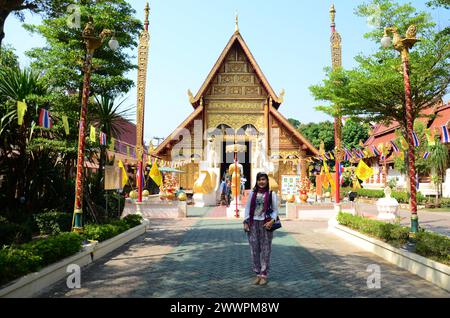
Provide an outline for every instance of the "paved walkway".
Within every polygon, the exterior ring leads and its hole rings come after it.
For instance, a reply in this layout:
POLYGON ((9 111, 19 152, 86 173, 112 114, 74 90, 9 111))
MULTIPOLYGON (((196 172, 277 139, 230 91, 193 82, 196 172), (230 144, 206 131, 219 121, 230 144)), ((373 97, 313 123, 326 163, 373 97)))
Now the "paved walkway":
POLYGON ((151 220, 151 226, 146 234, 132 241, 82 270, 81 289, 68 290, 64 280, 43 292, 39 297, 196 297, 240 298, 247 297, 274 297, 279 298, 296 297, 450 297, 449 293, 406 271, 398 268, 371 254, 363 251, 327 232, 325 222, 285 221, 283 229, 276 232, 273 244, 272 263, 269 284, 265 286, 257 286, 251 285, 252 276, 250 262, 250 253, 246 237, 240 221, 224 219, 189 218, 180 220, 151 220), (371 274, 365 271, 370 264, 379 265, 381 270, 381 289, 371 289, 367 288, 367 278, 371 274))

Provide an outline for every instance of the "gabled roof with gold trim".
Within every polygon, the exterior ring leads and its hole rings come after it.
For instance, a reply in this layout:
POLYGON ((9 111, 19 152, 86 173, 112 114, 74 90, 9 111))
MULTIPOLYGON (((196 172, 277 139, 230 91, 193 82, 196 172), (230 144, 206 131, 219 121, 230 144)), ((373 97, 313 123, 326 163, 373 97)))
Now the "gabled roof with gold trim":
POLYGON ((160 152, 170 143, 168 142, 175 141, 175 137, 179 137, 179 133, 181 129, 186 128, 196 117, 202 113, 203 109, 203 105, 201 105, 195 109, 166 139, 151 153, 151 155, 156 157, 160 157, 160 152))
POLYGON ((310 152, 314 155, 318 155, 319 154, 319 150, 312 145, 298 130, 294 128, 290 122, 277 110, 273 107, 270 107, 270 114, 274 116, 274 118, 280 122, 301 144, 305 145, 310 152))
POLYGON ((274 91, 257 63, 250 50, 244 40, 239 31, 236 31, 232 36, 213 67, 206 79, 199 90, 195 96, 191 96, 190 102, 195 109, 200 105, 200 99, 205 93, 218 71, 220 67, 224 62, 226 57, 236 42, 241 46, 245 54, 255 71, 259 79, 273 101, 273 106, 277 108, 283 102, 283 98, 278 96, 274 91))

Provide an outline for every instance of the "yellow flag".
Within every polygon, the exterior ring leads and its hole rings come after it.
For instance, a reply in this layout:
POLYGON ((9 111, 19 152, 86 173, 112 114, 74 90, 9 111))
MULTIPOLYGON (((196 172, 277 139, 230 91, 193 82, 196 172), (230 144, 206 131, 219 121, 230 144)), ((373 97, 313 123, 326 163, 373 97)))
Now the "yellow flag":
POLYGON ((91 142, 95 142, 96 140, 96 131, 95 127, 91 125, 90 128, 90 140, 91 142))
POLYGON ((324 168, 326 177, 328 180, 328 181, 331 185, 332 191, 334 191, 335 187, 335 183, 329 171, 327 164, 324 161, 324 168))
POLYGON ((426 129, 425 131, 427 139, 428 145, 429 146, 433 146, 435 145, 435 141, 434 136, 430 130, 431 129, 426 129))
POLYGON ((125 186, 128 181, 128 178, 127 173, 123 164, 121 160, 119 160, 118 165, 120 169, 121 167, 122 171, 122 189, 125 186))
POLYGON ((329 152, 329 156, 331 160, 334 160, 334 157, 332 152, 329 152))
POLYGON ((401 151, 398 153, 398 157, 402 160, 406 159, 405 158, 405 155, 403 151, 401 151))
POLYGON ((115 138, 111 137, 110 140, 109 149, 110 151, 114 151, 115 149, 115 138))
POLYGON ((155 161, 151 168, 149 175, 159 188, 160 184, 161 186, 162 180, 162 176, 161 172, 160 172, 157 164, 156 161, 155 161))
POLYGON ((358 178, 354 178, 352 181, 352 189, 354 190, 361 189, 361 186, 359 182, 358 178))
POLYGON ((70 131, 69 128, 68 117, 63 115, 62 118, 63 125, 65 130, 66 135, 69 135, 70 131))
POLYGON ((403 136, 400 136, 400 140, 401 148, 402 146, 403 150, 407 150, 409 148, 408 145, 407 141, 406 140, 403 136))
POLYGON ((127 148, 126 153, 127 151, 127 156, 130 156, 130 148, 127 144, 126 150, 127 148))
POLYGON ((17 101, 17 109, 18 121, 18 125, 22 125, 23 121, 23 118, 27 109, 27 105, 25 101, 25 100, 23 101, 17 101))
POLYGON ((358 178, 362 180, 365 180, 371 177, 374 173, 373 168, 367 166, 363 160, 360 160, 360 161, 356 169, 355 168, 355 173, 358 178))

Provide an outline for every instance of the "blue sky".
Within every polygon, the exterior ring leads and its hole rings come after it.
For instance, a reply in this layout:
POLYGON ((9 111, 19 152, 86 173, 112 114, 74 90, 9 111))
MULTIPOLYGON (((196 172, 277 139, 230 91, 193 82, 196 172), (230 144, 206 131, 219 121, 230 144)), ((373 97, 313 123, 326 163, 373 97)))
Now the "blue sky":
MULTIPOLYGON (((295 118, 305 123, 323 121, 331 118, 313 108, 320 103, 314 100, 307 88, 311 85, 320 83, 324 76, 323 68, 331 64, 329 39, 330 35, 329 8, 332 0, 309 1, 300 0, 154 0, 150 2, 150 31, 151 35, 146 96, 145 127, 145 138, 146 142, 154 136, 166 137, 194 110, 188 101, 187 90, 189 87, 195 95, 234 31, 235 11, 239 12, 239 27, 242 35, 274 90, 278 93, 283 87, 286 91, 285 100, 280 109, 285 116, 295 118)), ((348 69, 355 65, 353 58, 360 52, 368 54, 377 49, 374 44, 363 38, 363 34, 372 29, 366 20, 354 15, 354 8, 363 1, 333 0, 337 11, 336 18, 337 29, 343 40, 343 66, 348 69)), ((23 53, 33 47, 46 45, 42 37, 30 34, 22 28, 22 23, 11 15, 6 22, 5 31, 6 35, 4 43, 11 44, 16 50, 22 65, 29 65, 29 60, 23 53)), ((429 11, 442 28, 450 24, 450 10, 439 9, 435 10, 427 8, 424 1, 410 1, 416 8, 429 11)), ((137 18, 143 19, 143 10, 146 0, 129 1, 136 11, 137 18)), ((136 105, 136 91, 134 87, 128 94, 126 105, 136 105)), ((26 14, 26 23, 39 23, 40 19, 37 15, 26 14)), ((131 79, 136 80, 136 71, 128 74, 131 79)))

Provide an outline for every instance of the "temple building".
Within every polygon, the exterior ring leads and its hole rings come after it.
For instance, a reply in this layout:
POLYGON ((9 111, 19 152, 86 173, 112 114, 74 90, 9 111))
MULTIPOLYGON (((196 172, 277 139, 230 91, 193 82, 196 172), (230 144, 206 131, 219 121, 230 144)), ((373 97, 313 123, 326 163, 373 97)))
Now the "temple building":
POLYGON ((235 31, 199 90, 195 95, 188 91, 189 99, 193 111, 154 151, 152 155, 166 161, 184 163, 176 165, 186 173, 180 175, 180 186, 186 189, 193 189, 203 170, 210 168, 217 170, 216 183, 227 173, 229 167, 234 161, 234 153, 229 151, 229 145, 240 144, 245 150, 236 154, 243 174, 246 190, 254 186, 257 172, 262 171, 268 172, 272 183, 277 186, 281 184, 281 175, 299 175, 306 178, 308 174, 308 157, 318 155, 318 151, 302 134, 298 132, 280 112, 280 108, 283 102, 284 91, 277 95, 272 88, 257 63, 239 31, 237 20, 235 31))

